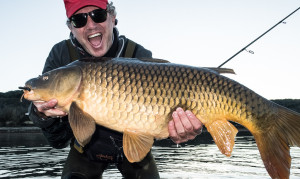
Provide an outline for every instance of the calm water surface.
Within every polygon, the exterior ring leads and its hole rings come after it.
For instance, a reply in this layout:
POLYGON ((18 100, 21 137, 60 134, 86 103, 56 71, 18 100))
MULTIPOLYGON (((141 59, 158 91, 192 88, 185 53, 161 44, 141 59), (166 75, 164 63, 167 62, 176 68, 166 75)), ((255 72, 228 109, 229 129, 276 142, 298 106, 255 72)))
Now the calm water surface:
MULTIPOLYGON (((168 144, 157 143, 153 148, 153 154, 156 159, 161 178, 188 178, 223 179, 227 178, 236 179, 244 179, 253 178, 257 179, 264 178, 270 178, 264 167, 254 140, 252 136, 247 133, 243 132, 237 136, 235 146, 231 157, 229 158, 221 154, 217 147, 212 141, 209 134, 205 133, 197 137, 194 143, 189 143, 177 146, 168 140, 168 144)), ((38 133, 0 133, 0 178, 23 178, 27 179, 34 178, 38 179, 43 178, 60 178, 60 176, 64 162, 70 148, 60 149, 52 149, 46 142, 42 134, 38 133)), ((291 148, 291 154, 292 158, 291 179, 300 179, 300 148, 291 148)), ((104 173, 103 178, 121 178, 121 176, 112 164, 104 173)))

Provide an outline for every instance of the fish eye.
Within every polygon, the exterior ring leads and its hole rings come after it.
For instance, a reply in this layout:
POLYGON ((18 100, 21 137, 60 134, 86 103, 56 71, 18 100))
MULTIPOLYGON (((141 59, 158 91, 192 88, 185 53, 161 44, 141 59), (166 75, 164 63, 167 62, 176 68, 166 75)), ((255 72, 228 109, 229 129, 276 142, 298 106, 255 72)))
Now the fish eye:
POLYGON ((45 81, 48 80, 48 76, 44 76, 41 78, 45 81))

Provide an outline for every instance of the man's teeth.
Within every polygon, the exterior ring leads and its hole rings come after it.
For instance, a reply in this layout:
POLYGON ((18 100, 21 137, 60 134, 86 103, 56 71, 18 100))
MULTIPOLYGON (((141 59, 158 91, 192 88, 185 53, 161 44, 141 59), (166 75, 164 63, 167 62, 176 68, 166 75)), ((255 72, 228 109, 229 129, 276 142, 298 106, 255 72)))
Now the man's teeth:
POLYGON ((101 33, 97 33, 89 36, 88 37, 88 38, 92 38, 103 35, 101 33))

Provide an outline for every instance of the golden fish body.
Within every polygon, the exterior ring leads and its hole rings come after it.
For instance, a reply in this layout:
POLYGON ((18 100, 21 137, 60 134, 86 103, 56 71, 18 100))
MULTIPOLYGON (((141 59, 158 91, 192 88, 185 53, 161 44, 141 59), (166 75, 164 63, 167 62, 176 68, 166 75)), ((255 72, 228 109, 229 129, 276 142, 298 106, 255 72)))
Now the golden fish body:
POLYGON ((115 59, 87 59, 74 62, 67 66, 49 72, 36 79, 29 80, 26 84, 32 91, 25 91, 24 98, 33 101, 39 100, 46 101, 54 98, 58 100, 58 107, 69 113, 69 121, 75 136, 79 143, 84 146, 88 143, 95 129, 95 123, 123 133, 123 144, 124 152, 129 161, 134 162, 142 160, 149 151, 152 146, 154 138, 159 139, 167 138, 169 135, 167 125, 171 117, 172 112, 178 107, 191 110, 201 121, 206 127, 223 154, 230 156, 232 151, 237 130, 228 120, 236 122, 244 126, 254 135, 263 160, 267 170, 272 178, 288 178, 291 161, 289 153, 289 146, 300 146, 300 114, 294 112, 265 99, 246 87, 209 69, 168 63, 163 63, 134 59, 115 58, 115 59))
POLYGON ((247 126, 252 125, 263 116, 270 115, 274 113, 273 103, 262 98, 255 93, 243 86, 210 70, 166 63, 160 63, 160 64, 129 59, 128 61, 123 59, 114 63, 112 59, 102 63, 89 62, 84 62, 81 68, 83 72, 82 85, 85 88, 81 91, 77 100, 82 104, 82 109, 93 117, 97 123, 118 131, 123 132, 127 128, 138 130, 149 133, 155 137, 162 138, 169 137, 166 133, 166 125, 169 122, 171 113, 178 107, 191 110, 197 117, 201 118, 204 124, 215 121, 214 118, 224 118, 247 126))

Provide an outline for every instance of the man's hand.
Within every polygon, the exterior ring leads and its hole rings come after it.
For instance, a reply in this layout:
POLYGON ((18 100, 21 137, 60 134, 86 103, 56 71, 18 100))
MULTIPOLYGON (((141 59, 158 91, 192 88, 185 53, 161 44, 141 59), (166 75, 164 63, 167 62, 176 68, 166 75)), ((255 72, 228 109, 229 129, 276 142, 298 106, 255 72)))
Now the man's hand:
POLYGON ((38 112, 39 112, 49 117, 62 117, 68 115, 65 112, 55 108, 56 104, 57 106, 57 101, 56 99, 52 99, 46 102, 33 102, 33 103, 35 106, 38 112))
POLYGON ((170 121, 168 127, 170 137, 172 141, 178 144, 179 143, 188 142, 186 141, 191 140, 193 139, 202 132, 203 125, 199 119, 190 111, 189 110, 185 111, 184 112, 182 108, 178 108, 172 113, 173 120, 170 121))

